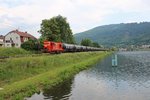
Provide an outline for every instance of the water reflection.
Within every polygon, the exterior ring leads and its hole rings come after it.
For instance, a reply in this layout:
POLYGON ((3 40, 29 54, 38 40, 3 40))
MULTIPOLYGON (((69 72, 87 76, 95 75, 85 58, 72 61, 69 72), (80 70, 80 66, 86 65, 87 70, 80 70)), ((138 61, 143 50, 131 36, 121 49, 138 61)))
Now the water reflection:
POLYGON ((28 100, 68 100, 68 99, 71 94, 70 93, 72 85, 72 81, 74 80, 70 79, 68 80, 67 80, 64 82, 58 85, 53 87, 53 88, 48 89, 44 89, 43 92, 39 93, 41 94, 36 93, 31 97, 25 99, 28 100))
POLYGON ((92 68, 81 72, 77 75, 75 77, 72 81, 63 84, 57 87, 44 92, 40 97, 42 97, 43 96, 47 98, 38 99, 41 100, 45 99, 54 100, 149 100, 150 98, 150 52, 119 52, 118 54, 117 52, 118 62, 118 66, 116 67, 112 67, 111 63, 112 59, 112 56, 108 57, 104 60, 97 64, 92 68))
POLYGON ((44 99, 50 99, 51 98, 53 100, 61 100, 59 99, 63 98, 63 100, 67 99, 71 94, 70 93, 71 89, 72 81, 71 79, 66 81, 65 82, 58 85, 50 89, 45 89, 43 93, 43 94, 46 98, 44 99))
POLYGON ((112 57, 112 66, 115 67, 118 65, 117 54, 113 54, 112 57))

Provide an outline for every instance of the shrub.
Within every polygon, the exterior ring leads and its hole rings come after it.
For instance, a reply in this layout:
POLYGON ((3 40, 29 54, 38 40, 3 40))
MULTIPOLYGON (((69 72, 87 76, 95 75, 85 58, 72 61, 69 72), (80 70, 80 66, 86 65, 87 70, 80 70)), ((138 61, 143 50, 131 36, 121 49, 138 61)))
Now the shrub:
POLYGON ((42 47, 41 43, 37 40, 30 40, 25 42, 21 45, 21 49, 22 48, 29 51, 37 51, 41 49, 42 47))

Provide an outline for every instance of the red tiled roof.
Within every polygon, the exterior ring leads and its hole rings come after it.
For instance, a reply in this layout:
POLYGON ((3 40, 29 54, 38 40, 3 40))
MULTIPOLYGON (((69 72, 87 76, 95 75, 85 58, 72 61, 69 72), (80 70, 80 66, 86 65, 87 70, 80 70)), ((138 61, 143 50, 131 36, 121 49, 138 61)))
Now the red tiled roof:
POLYGON ((22 32, 17 30, 14 30, 8 33, 14 32, 21 36, 26 37, 28 37, 32 39, 37 39, 35 37, 30 34, 26 32, 22 32))

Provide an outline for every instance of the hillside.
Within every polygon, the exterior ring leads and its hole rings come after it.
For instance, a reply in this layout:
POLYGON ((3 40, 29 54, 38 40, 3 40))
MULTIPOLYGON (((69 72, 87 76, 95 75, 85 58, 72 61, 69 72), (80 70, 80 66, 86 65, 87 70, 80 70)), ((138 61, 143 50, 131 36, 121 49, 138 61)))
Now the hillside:
POLYGON ((130 45, 135 45, 150 44, 150 22, 143 22, 141 23, 128 23, 124 24, 124 23, 119 24, 115 24, 100 26, 89 30, 84 32, 78 33, 74 35, 77 42, 78 43, 80 43, 81 40, 85 38, 88 38, 96 42, 97 42, 102 45, 109 46, 120 46, 122 47, 130 45))

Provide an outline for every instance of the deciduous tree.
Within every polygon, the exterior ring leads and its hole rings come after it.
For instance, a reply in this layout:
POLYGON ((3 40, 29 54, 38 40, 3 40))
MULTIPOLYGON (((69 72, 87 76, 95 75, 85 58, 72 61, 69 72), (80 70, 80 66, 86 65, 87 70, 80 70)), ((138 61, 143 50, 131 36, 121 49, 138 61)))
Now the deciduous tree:
POLYGON ((92 46, 92 41, 90 39, 84 38, 86 39, 82 39, 81 44, 81 45, 86 46, 92 46))
POLYGON ((69 43, 73 43, 75 42, 74 39, 72 31, 70 27, 69 23, 68 23, 66 18, 60 15, 56 16, 50 19, 46 19, 42 20, 41 27, 41 28, 39 32, 43 35, 40 37, 50 41, 61 42, 69 43))

